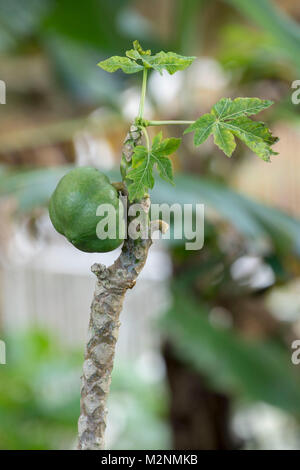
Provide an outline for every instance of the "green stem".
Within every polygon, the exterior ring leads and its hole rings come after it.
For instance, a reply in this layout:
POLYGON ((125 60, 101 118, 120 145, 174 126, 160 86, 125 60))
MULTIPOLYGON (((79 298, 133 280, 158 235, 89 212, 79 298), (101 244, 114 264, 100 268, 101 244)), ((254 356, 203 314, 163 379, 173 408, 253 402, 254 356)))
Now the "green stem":
POLYGON ((191 124, 195 122, 196 121, 192 121, 174 120, 168 120, 166 121, 147 121, 147 126, 153 126, 170 125, 180 125, 191 124))
POLYGON ((143 73, 143 77, 142 86, 140 103, 139 108, 139 112, 138 116, 141 120, 142 119, 144 110, 145 98, 146 94, 147 76, 147 68, 144 68, 143 73))
POLYGON ((147 131, 145 127, 142 127, 142 130, 144 134, 147 146, 147 149, 149 153, 150 147, 150 142, 149 137, 147 131))

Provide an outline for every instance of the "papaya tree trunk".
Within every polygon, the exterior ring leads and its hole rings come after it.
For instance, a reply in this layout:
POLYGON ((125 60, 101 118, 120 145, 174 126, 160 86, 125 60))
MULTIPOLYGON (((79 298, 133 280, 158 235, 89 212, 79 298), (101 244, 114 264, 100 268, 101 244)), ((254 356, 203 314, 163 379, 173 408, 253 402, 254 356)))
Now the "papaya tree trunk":
MULTIPOLYGON (((126 291, 134 287, 137 278, 145 264, 152 238, 135 240, 127 237, 123 245, 121 254, 112 266, 106 267, 101 264, 94 264, 91 269, 97 278, 96 287, 91 307, 91 313, 83 369, 81 393, 80 415, 78 425, 78 450, 99 450, 105 447, 104 440, 106 425, 107 409, 107 399, 109 393, 116 346, 120 324, 119 319, 126 291)), ((123 154, 130 163, 134 147, 140 143, 141 132, 133 125, 125 140, 123 148, 123 154)), ((149 198, 139 202, 144 211, 148 213, 150 204, 149 198)))

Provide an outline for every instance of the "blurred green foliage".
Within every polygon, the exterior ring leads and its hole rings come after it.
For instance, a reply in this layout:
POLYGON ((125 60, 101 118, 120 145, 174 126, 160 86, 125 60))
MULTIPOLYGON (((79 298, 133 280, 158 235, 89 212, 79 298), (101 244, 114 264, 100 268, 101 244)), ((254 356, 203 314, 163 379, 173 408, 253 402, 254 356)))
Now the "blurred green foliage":
POLYGON ((163 328, 171 339, 179 358, 183 358, 191 366, 205 375, 208 381, 213 387, 241 400, 249 399, 270 404, 292 413, 296 416, 300 417, 300 377, 292 363, 288 352, 278 341, 258 340, 247 340, 231 328, 227 329, 210 321, 209 317, 210 307, 195 299, 190 291, 175 283, 174 288, 174 301, 172 306, 161 322, 163 328))
MULTIPOLYGON (((76 447, 77 421, 79 414, 80 390, 80 378, 82 370, 82 351, 74 350, 64 347, 48 333, 34 330, 4 336, 7 352, 6 365, 0 365, 0 449, 70 449, 76 447)), ((166 422, 167 408, 167 396, 165 388, 161 381, 153 381, 140 373, 137 363, 125 364, 121 363, 117 364, 113 374, 113 382, 109 405, 112 417, 112 433, 111 444, 113 448, 125 449, 142 449, 165 448, 170 445, 168 427, 166 422), (141 427, 145 428, 144 433, 140 432, 141 427)))
POLYGON ((253 82, 259 79, 267 79, 280 78, 285 80, 289 73, 292 77, 293 67, 282 50, 278 46, 273 36, 264 30, 259 30, 247 24, 235 23, 226 23, 221 29, 219 33, 220 46, 217 55, 217 57, 221 62, 225 69, 230 70, 233 75, 233 81, 238 80, 243 83, 246 82, 253 82))
POLYGON ((278 46, 293 63, 294 63, 298 71, 300 68, 300 58, 299 54, 300 44, 300 25, 290 18, 271 1, 269 0, 251 0, 251 2, 246 2, 242 0, 225 0, 230 4, 234 6, 247 20, 251 20, 265 31, 269 32, 278 46))
POLYGON ((1 366, 0 373, 0 448, 5 449, 33 449, 68 448, 72 446, 76 430, 76 417, 79 412, 79 386, 81 355, 77 352, 65 354, 57 343, 41 332, 33 331, 26 334, 19 334, 11 336, 5 338, 7 354, 6 365, 1 366))

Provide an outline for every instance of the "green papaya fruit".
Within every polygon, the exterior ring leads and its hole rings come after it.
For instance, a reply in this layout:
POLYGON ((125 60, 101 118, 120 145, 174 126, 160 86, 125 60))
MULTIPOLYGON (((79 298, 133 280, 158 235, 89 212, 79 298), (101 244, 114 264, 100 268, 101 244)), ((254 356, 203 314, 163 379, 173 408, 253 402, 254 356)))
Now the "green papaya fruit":
POLYGON ((123 214, 123 206, 118 196, 118 192, 111 184, 107 176, 95 168, 89 167, 79 167, 67 173, 59 182, 50 200, 49 211, 50 218, 54 227, 59 233, 63 235, 78 249, 85 252, 108 252, 113 250, 120 246, 123 241, 125 232, 125 224, 123 214), (97 233, 98 224, 102 220, 104 225, 104 219, 110 223, 110 227, 115 227, 115 232, 108 238, 100 239, 97 233), (110 211, 104 214, 98 215, 99 205, 108 204, 114 209, 114 216, 110 211))

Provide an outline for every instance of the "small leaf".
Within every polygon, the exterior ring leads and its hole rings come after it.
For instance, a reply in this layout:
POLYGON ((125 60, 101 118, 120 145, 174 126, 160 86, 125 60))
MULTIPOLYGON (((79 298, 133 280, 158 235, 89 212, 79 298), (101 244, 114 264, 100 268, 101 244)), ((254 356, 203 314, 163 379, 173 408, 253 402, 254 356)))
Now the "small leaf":
POLYGON ((138 52, 142 51, 142 48, 138 40, 134 40, 133 43, 134 50, 138 51, 138 52))
POLYGON ((151 167, 151 157, 145 146, 136 146, 134 154, 132 158, 132 168, 127 175, 127 179, 133 180, 127 184, 129 195, 130 201, 142 199, 148 188, 153 188, 154 184, 154 180, 152 172, 153 164, 151 167))
POLYGON ((235 141, 234 136, 230 131, 225 128, 219 123, 215 123, 214 128, 214 141, 217 146, 230 158, 232 154, 235 149, 236 145, 235 141))
POLYGON ((156 147, 162 140, 162 131, 160 131, 152 140, 152 149, 155 145, 156 147))
POLYGON ((153 68, 161 74, 164 69, 171 75, 178 71, 186 69, 193 62, 196 57, 192 56, 186 57, 188 56, 182 56, 172 52, 165 53, 162 51, 154 55, 147 57, 143 57, 143 60, 148 66, 153 68))
POLYGON ((215 117, 211 114, 205 114, 202 116, 185 130, 184 134, 191 132, 195 130, 194 141, 195 146, 198 146, 204 142, 209 136, 213 131, 213 126, 215 122, 215 117))
POLYGON ((127 51, 126 52, 126 56, 130 58, 130 59, 137 60, 141 59, 140 53, 134 49, 132 49, 127 51))
POLYGON ((134 50, 135 50, 141 55, 151 55, 151 51, 150 49, 146 50, 143 50, 143 49, 138 40, 135 40, 133 43, 134 50))
POLYGON ((146 61, 146 57, 144 56, 150 56, 151 54, 151 50, 143 50, 139 42, 138 41, 134 41, 133 43, 134 49, 133 49, 126 51, 126 56, 134 60, 141 60, 145 59, 146 61))
POLYGON ((132 168, 127 175, 127 179, 132 180, 127 183, 130 201, 141 199, 148 190, 153 188, 154 184, 153 169, 155 165, 161 178, 170 183, 173 184, 173 172, 171 160, 167 156, 174 152, 180 146, 181 139, 171 138, 162 140, 162 134, 161 132, 154 137, 152 147, 149 151, 143 146, 136 146, 132 159, 132 168))
POLYGON ((181 140, 180 138, 166 138, 168 139, 164 139, 161 143, 157 144, 154 141, 152 149, 156 154, 158 156, 166 156, 171 154, 175 152, 178 148, 180 146, 181 140))
POLYGON ((108 72, 114 72, 119 69, 122 69, 126 74, 130 74, 135 73, 140 71, 144 68, 143 66, 138 64, 134 61, 129 58, 130 57, 124 57, 114 56, 98 63, 97 65, 108 72))

